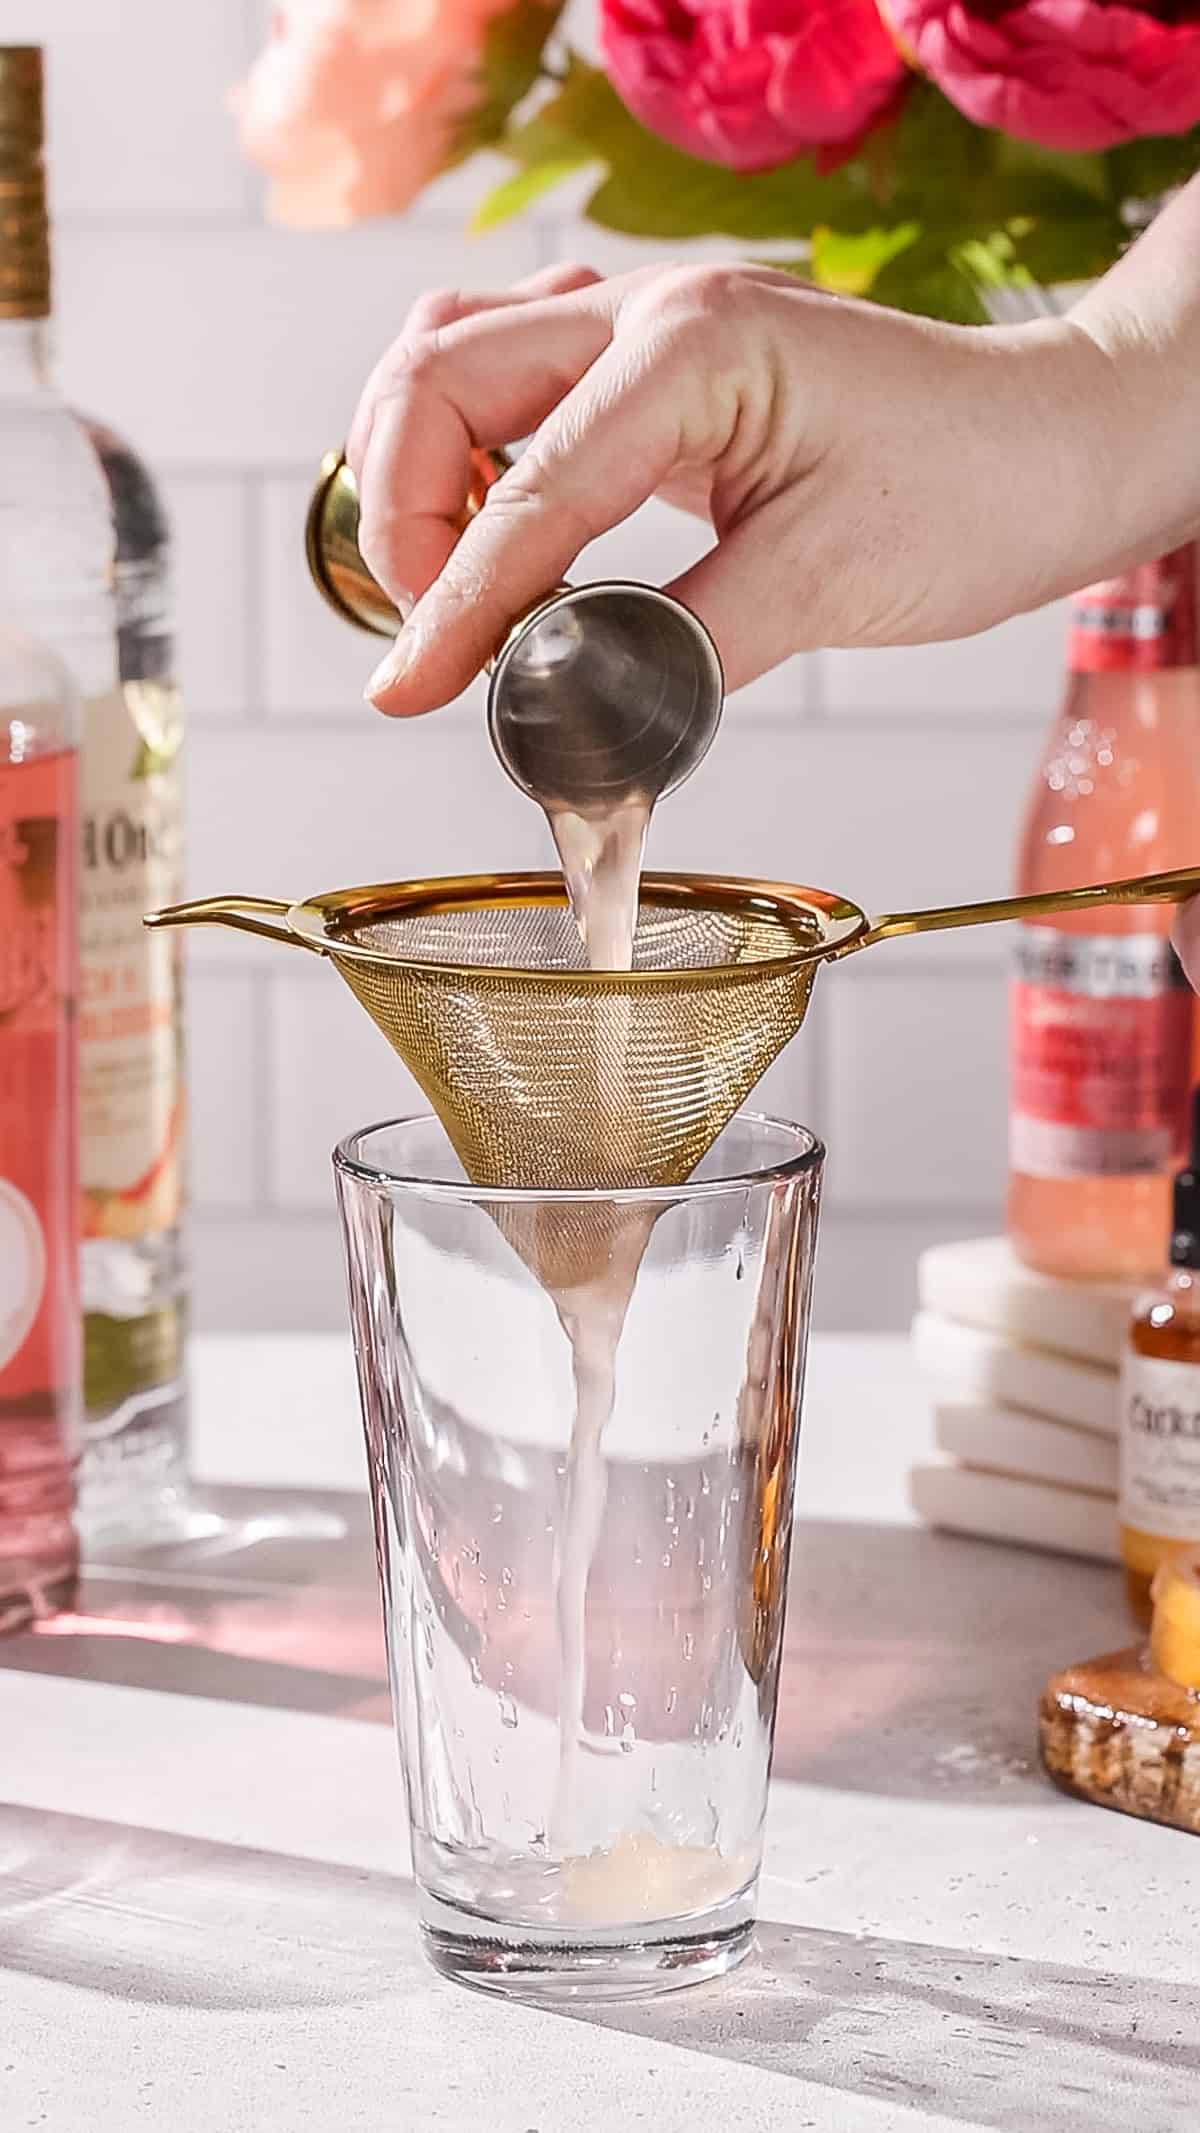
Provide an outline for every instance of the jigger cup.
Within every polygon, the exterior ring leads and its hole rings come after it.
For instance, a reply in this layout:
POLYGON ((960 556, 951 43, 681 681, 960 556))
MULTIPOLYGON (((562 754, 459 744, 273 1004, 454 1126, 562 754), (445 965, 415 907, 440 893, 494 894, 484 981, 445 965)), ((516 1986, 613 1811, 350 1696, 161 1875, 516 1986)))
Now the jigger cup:
POLYGON ((434 1964, 453 1979, 520 1998, 572 1999, 651 1994, 725 1971, 747 1951, 754 1921, 784 1615, 794 1473, 823 1150, 803 1127, 744 1114, 733 1120, 688 1184, 655 1190, 573 1194, 481 1189, 466 1181, 435 1119, 406 1119, 350 1135, 334 1156, 373 1503, 394 1709, 407 1794, 422 1931, 434 1964), (525 1225, 603 1223, 619 1278, 615 1393, 592 1467, 571 1462, 579 1376, 567 1327, 588 1317, 582 1290, 555 1299, 513 1243, 525 1225))
MULTIPOLYGON (((686 607, 658 589, 618 580, 580 586, 559 586, 515 620, 488 665, 487 727, 499 761, 519 788, 542 805, 588 814, 636 796, 652 802, 683 783, 707 753, 719 724, 725 687, 719 658, 708 632, 686 607)), ((312 578, 329 605, 343 618, 374 634, 395 635, 404 619, 371 575, 358 547, 358 496, 353 474, 339 453, 324 460, 306 520, 306 552, 312 578)), ((474 476, 462 524, 475 515, 509 461, 504 453, 476 451, 472 456, 474 476)))

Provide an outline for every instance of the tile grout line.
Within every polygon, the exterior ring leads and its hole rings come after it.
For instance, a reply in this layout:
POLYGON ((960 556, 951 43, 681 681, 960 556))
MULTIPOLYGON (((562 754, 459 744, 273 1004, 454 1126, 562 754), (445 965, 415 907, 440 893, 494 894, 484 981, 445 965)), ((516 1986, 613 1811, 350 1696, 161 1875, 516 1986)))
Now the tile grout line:
POLYGON ((272 1138, 275 1109, 273 1098, 273 1006, 277 980, 268 974, 260 984, 247 977, 251 995, 251 1068, 254 1084, 255 1099, 252 1109, 251 1124, 254 1137, 254 1174, 255 1212, 278 1219, 272 1171, 272 1138))
POLYGON ((241 511, 246 560, 242 628, 247 690, 242 724, 259 728, 266 723, 268 683, 265 618, 266 576, 264 548, 267 536, 266 475, 258 468, 245 476, 242 483, 241 511))

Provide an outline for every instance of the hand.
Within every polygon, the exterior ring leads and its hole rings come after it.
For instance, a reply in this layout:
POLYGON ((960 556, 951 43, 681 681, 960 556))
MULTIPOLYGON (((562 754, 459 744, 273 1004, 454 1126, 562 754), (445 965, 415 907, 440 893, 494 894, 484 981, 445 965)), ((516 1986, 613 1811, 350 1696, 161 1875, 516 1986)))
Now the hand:
POLYGON ((366 385, 346 448, 361 493, 361 545, 369 566, 409 618, 367 693, 388 714, 423 713, 457 696, 488 659, 515 615, 569 573, 581 549, 656 494, 707 512, 717 535, 710 553, 668 587, 709 626, 734 689, 796 651, 820 646, 913 643, 963 635, 1068 591, 1115 563, 1111 517, 1101 502, 1121 479, 1112 365, 1092 337, 1068 319, 1002 331, 950 327, 822 294, 769 269, 670 266, 602 280, 582 268, 557 269, 503 296, 423 298, 366 385), (460 539, 456 528, 468 488, 470 449, 533 439, 460 539))

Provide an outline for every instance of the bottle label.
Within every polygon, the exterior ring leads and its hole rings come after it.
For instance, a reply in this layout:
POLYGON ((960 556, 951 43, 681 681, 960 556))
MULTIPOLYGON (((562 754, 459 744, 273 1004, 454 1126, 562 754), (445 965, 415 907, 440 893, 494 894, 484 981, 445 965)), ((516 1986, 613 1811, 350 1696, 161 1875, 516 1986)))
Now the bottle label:
POLYGON ((1145 1356, 1127 1348, 1122 1364, 1120 1402, 1120 1519, 1123 1524, 1168 1540, 1200 1541, 1200 1368, 1194 1365, 1145 1356))
POLYGON ((181 966, 172 935, 149 931, 141 925, 145 911, 179 898, 181 837, 175 760, 181 730, 176 690, 159 682, 128 682, 86 707, 82 761, 81 990, 80 1024, 81 1154, 84 1238, 134 1239, 177 1221, 181 1203, 181 966))
POLYGON ((36 1321, 45 1286, 47 1262, 43 1231, 36 1212, 28 1198, 12 1183, 0 1178, 0 1372, 17 1355, 36 1321))
POLYGON ((1196 548, 1190 545, 1124 575, 1086 588, 1072 602, 1068 652, 1070 669, 1075 672, 1147 672, 1197 665, 1196 548))
POLYGON ((1086 935, 1033 926, 1019 928, 1012 990, 1010 1156, 1013 1170, 1035 1177, 1128 1176, 1163 1171, 1184 1150, 1190 1080, 1192 1012, 1191 993, 1169 942, 1157 934, 1086 935))

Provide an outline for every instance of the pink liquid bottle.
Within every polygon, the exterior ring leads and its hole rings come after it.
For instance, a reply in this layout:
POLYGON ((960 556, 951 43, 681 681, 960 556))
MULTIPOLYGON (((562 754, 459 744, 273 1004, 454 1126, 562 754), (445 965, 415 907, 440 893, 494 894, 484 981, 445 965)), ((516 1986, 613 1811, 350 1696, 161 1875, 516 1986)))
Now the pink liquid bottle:
MULTIPOLYGON (((1171 1180, 1185 1150, 1193 1033, 1193 1000, 1170 945, 1171 907, 1147 904, 1021 927, 1012 990, 1009 1233, 1022 1261, 1054 1276, 1139 1281, 1155 1275, 1168 1229, 1171 1180)), ((1067 691, 1033 784, 1019 852, 1017 891, 1037 892, 1200 863, 1200 671, 1197 652, 1196 549, 1190 546, 1080 594, 1073 605, 1067 691)))
POLYGON ((25 638, 0 630, 0 1631, 71 1604, 77 1578, 78 1548, 73 1520, 81 1402, 81 1333, 78 1288, 76 1005, 78 871, 76 696, 66 671, 52 654, 25 638))

